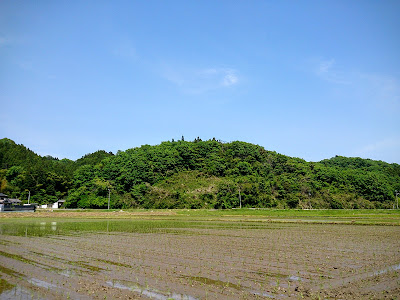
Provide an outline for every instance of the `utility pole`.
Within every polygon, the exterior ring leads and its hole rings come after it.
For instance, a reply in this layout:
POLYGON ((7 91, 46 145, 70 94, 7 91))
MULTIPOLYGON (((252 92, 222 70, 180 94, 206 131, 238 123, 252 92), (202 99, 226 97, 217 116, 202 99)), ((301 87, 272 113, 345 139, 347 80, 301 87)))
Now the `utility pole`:
POLYGON ((30 190, 27 192, 29 192, 28 197, 28 204, 30 204, 30 190))
MULTIPOLYGON (((398 200, 398 196, 400 193, 399 191, 395 190, 396 202, 396 209, 399 209, 398 203, 399 205, 398 200)), ((394 206, 393 204, 393 210, 394 208, 395 204, 394 206)))
POLYGON ((108 196, 108 211, 110 208, 110 188, 108 188, 108 193, 109 191, 108 196))
POLYGON ((239 196, 240 208, 242 208, 241 194, 240 191, 240 185, 239 188, 239 196))

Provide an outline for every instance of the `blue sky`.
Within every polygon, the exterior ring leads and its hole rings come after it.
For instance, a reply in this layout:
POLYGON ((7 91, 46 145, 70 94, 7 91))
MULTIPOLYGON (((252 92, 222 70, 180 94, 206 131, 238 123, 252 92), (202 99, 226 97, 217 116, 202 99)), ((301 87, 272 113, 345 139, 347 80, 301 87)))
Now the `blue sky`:
POLYGON ((26 146, 41 155, 50 155, 60 158, 76 159, 100 149, 114 152, 147 144, 154 145, 173 139, 193 140, 198 136, 204 140, 214 137, 227 142, 237 140, 253 143, 283 154, 316 161, 338 155, 353 156, 400 163, 400 1, 116 1, 0 1, 0 101, 1 113, 0 138, 6 137, 26 146))

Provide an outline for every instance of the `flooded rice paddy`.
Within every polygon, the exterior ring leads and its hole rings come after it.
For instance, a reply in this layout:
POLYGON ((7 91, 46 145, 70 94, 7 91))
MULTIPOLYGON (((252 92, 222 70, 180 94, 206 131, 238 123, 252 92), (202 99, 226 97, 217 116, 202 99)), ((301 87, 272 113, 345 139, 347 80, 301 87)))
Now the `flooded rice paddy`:
POLYGON ((83 220, 77 219, 15 219, 0 223, 0 299, 205 299, 299 299, 303 298, 326 299, 395 299, 400 297, 400 226, 387 226, 328 224, 280 223, 256 221, 203 219, 184 219, 161 216, 148 219, 83 220))

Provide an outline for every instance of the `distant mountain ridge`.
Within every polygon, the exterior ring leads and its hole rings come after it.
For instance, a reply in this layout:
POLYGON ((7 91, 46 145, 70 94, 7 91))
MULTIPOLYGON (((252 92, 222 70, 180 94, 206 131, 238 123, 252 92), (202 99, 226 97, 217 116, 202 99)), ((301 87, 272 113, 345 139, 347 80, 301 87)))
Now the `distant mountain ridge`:
POLYGON ((19 145, 8 138, 0 139, 0 192, 25 200, 30 190, 32 202, 46 203, 65 198, 68 207, 94 208, 107 208, 108 193, 111 194, 113 208, 231 208, 240 206, 240 200, 243 207, 312 208, 392 208, 395 200, 394 191, 400 189, 400 165, 370 159, 352 158, 338 156, 318 162, 307 162, 303 159, 286 156, 253 144, 238 141, 227 143, 215 140, 202 141, 199 137, 193 141, 168 141, 154 146, 144 145, 114 154, 101 150, 86 155, 75 161, 38 155, 23 145, 19 145))

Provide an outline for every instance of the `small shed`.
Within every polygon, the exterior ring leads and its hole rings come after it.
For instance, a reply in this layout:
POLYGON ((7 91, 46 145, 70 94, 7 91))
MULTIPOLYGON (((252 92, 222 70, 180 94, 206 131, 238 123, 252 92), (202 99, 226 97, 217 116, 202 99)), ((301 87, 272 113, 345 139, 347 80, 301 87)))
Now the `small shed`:
POLYGON ((64 204, 65 202, 65 200, 58 200, 58 201, 52 204, 52 208, 55 209, 61 208, 64 204))

